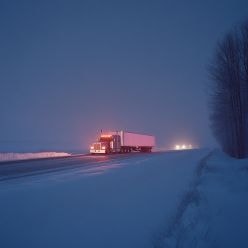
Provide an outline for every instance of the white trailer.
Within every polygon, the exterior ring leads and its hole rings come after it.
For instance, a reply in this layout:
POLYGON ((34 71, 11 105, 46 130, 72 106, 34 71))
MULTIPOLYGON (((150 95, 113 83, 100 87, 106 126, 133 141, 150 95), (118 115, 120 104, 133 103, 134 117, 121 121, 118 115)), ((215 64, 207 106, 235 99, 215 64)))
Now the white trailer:
POLYGON ((147 152, 151 152, 152 149, 155 145, 155 137, 151 135, 141 134, 123 131, 115 131, 117 132, 113 132, 101 133, 101 134, 98 140, 98 142, 93 143, 90 148, 90 153, 92 154, 96 154, 101 153, 99 154, 120 153, 126 153, 134 151, 147 152))

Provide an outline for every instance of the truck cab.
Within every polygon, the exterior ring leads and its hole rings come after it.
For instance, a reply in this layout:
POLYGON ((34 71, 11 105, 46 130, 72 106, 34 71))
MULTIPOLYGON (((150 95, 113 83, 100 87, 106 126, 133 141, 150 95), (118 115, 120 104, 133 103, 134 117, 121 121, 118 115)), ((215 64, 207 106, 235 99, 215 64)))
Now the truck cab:
POLYGON ((120 152, 121 146, 121 140, 120 135, 114 134, 102 134, 98 140, 98 142, 93 143, 90 148, 90 153, 93 154, 103 154, 116 153, 120 152))

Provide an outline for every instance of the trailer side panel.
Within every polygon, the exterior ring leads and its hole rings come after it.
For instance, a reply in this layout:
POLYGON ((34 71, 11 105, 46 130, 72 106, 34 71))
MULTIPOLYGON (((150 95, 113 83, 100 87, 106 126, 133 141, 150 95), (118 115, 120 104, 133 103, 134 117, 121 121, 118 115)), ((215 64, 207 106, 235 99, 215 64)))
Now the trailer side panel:
POLYGON ((141 134, 139 134, 127 132, 122 131, 121 138, 122 136, 122 144, 123 146, 132 147, 154 147, 155 145, 155 137, 153 136, 141 134))

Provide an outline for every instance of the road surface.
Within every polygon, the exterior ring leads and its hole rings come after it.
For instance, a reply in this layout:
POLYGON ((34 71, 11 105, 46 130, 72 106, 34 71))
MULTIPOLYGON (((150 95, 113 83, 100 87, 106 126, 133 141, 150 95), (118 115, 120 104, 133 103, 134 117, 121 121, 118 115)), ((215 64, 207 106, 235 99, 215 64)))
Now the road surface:
POLYGON ((0 181, 12 180, 25 177, 39 175, 49 173, 61 172, 67 170, 77 169, 78 168, 86 170, 90 168, 96 168, 104 166, 112 165, 114 163, 123 162, 127 160, 137 159, 137 157, 144 160, 144 157, 153 156, 160 154, 161 153, 156 152, 147 154, 142 153, 121 154, 109 155, 79 155, 68 157, 38 159, 26 160, 15 161, 3 162, 0 163, 0 181))

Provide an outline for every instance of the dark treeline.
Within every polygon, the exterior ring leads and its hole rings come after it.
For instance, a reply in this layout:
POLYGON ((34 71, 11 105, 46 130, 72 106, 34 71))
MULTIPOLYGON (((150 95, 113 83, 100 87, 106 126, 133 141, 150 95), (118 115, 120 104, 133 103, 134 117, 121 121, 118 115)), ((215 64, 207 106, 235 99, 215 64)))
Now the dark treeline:
POLYGON ((209 69, 212 80, 210 100, 211 116, 211 127, 215 136, 225 152, 234 157, 241 158, 248 156, 248 21, 240 27, 228 33, 218 45, 215 52, 213 61, 209 69))

